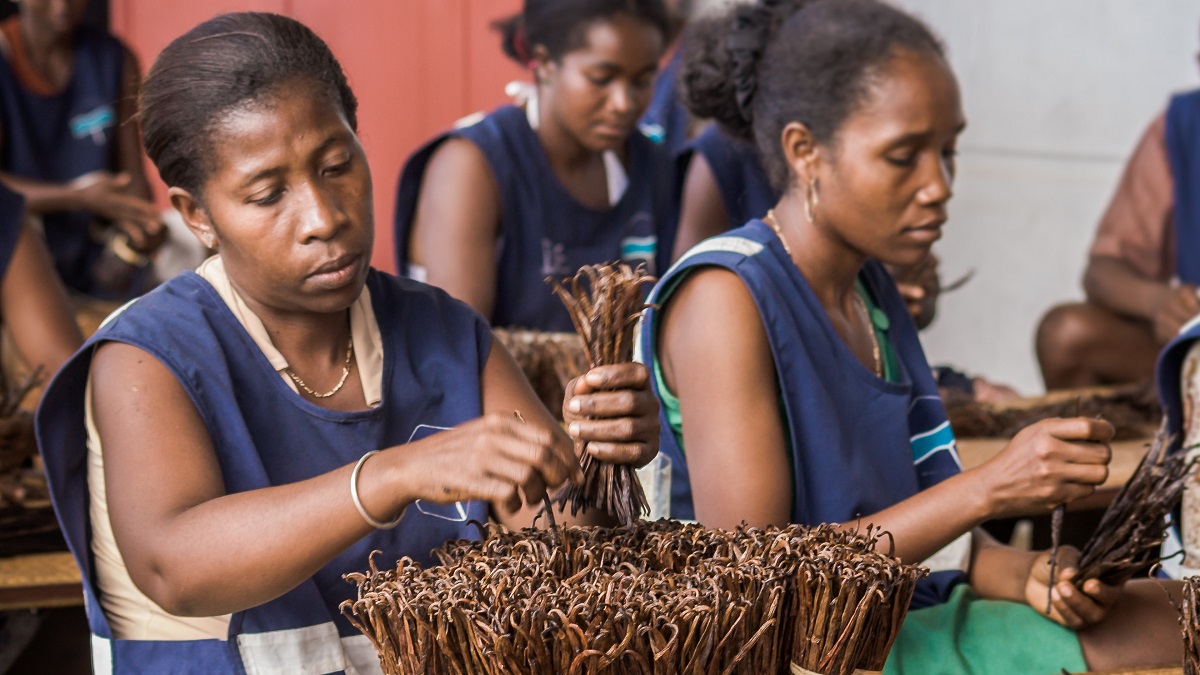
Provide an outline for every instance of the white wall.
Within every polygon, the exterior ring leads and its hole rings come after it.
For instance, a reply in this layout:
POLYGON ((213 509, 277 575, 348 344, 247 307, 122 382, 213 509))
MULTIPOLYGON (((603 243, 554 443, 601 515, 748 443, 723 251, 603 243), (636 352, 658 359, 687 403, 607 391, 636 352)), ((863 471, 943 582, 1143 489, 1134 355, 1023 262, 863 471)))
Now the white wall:
POLYGON ((1196 53, 1200 27, 1200 6, 1190 0, 895 0, 899 4, 925 19, 944 40, 962 88, 969 128, 961 140, 958 181, 945 237, 935 248, 942 260, 943 280, 952 280, 973 268, 977 274, 966 287, 943 297, 939 318, 924 335, 926 349, 933 362, 949 362, 1035 394, 1043 389, 1033 350, 1033 335, 1041 314, 1056 303, 1083 298, 1080 282, 1090 241, 1128 153, 1150 120, 1164 107, 1170 92, 1197 86, 1196 53))

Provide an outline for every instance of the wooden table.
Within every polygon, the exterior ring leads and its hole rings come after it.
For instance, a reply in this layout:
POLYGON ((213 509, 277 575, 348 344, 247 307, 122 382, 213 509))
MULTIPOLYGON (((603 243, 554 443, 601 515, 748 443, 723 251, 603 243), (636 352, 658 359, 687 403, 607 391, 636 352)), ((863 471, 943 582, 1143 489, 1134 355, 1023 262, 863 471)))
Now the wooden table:
MULTIPOLYGON (((1111 444, 1112 458, 1110 463, 1108 480, 1091 495, 1068 504, 1068 510, 1084 510, 1106 508, 1132 475, 1148 449, 1150 441, 1146 440, 1120 441, 1111 444)), ((1000 452, 1009 443, 1008 439, 993 439, 968 438, 957 440, 958 450, 965 469, 980 466, 1000 452)), ((1027 513, 1017 513, 1011 515, 1044 515, 1046 511, 1031 511, 1027 513)))
POLYGON ((69 552, 24 555, 0 559, 0 610, 78 606, 83 604, 83 597, 80 572, 69 552))

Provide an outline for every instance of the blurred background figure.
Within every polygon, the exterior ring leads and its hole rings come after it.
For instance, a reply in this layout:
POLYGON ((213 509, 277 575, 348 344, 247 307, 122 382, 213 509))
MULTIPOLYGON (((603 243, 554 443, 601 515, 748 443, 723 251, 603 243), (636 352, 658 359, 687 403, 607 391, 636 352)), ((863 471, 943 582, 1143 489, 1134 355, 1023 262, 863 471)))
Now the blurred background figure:
POLYGON ((135 110, 141 76, 134 55, 110 33, 81 25, 88 0, 24 0, 17 4, 18 12, 0 25, 0 179, 25 196, 29 213, 38 216, 57 271, 68 288, 78 293, 114 299, 129 297, 152 286, 151 257, 164 241, 165 232, 144 174, 136 124, 129 123, 135 110))

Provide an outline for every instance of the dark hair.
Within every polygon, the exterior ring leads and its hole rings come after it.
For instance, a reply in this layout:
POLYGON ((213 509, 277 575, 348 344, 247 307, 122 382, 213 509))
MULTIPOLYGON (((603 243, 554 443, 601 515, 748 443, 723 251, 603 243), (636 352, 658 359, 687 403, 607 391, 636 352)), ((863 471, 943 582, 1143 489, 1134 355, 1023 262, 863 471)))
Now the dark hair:
POLYGON ((724 14, 694 23, 686 38, 681 75, 686 106, 698 117, 713 118, 732 135, 756 142, 764 167, 774 187, 782 192, 788 182, 788 171, 779 142, 784 127, 795 120, 804 123, 820 143, 830 142, 843 123, 864 101, 872 77, 901 50, 945 56, 940 42, 920 20, 877 0, 759 0, 756 4, 736 6, 724 14))
POLYGON ((525 0, 522 13, 493 24, 502 34, 502 47, 505 53, 522 65, 527 65, 532 57, 534 47, 540 45, 546 49, 551 59, 557 60, 564 54, 582 45, 585 29, 592 22, 624 14, 649 24, 661 32, 665 40, 672 35, 672 21, 662 0, 525 0))
POLYGON ((211 131, 233 110, 260 102, 284 85, 298 80, 312 82, 341 110, 351 128, 357 130, 357 101, 341 67, 325 43, 306 26, 290 18, 269 13, 248 12, 223 14, 203 23, 171 42, 156 60, 145 81, 140 98, 140 114, 144 147, 167 185, 181 187, 200 199, 200 189, 212 168, 211 131))

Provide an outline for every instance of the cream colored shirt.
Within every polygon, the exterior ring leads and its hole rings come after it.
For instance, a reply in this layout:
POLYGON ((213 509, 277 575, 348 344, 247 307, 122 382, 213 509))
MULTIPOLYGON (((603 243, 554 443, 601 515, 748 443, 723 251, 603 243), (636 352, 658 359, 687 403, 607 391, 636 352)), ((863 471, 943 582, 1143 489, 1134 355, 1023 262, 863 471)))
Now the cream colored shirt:
MULTIPOLYGON (((90 518, 92 526, 92 546, 99 599, 116 639, 153 640, 227 639, 230 615, 211 617, 180 617, 169 614, 138 589, 131 580, 114 537, 107 507, 106 488, 103 478, 103 451, 92 415, 92 389, 89 377, 86 395, 86 422, 88 445, 88 482, 90 493, 90 518)), ((383 361, 382 338, 366 287, 350 309, 350 323, 356 363, 362 384, 364 398, 371 407, 377 407, 381 400, 383 361)), ((284 371, 289 365, 272 343, 265 327, 231 285, 219 255, 206 260, 196 272, 210 283, 286 383, 296 392, 296 385, 284 371)))

